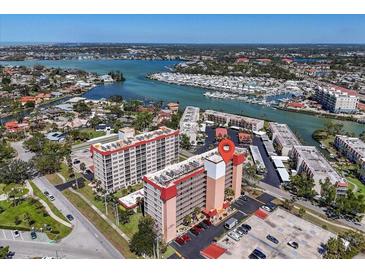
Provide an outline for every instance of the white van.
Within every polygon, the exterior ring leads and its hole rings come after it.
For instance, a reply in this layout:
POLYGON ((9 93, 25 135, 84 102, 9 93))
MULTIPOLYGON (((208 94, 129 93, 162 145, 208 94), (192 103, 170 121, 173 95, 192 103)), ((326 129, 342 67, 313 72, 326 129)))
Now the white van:
POLYGON ((231 218, 225 222, 224 227, 229 230, 230 230, 236 226, 238 222, 238 220, 234 218, 231 218))

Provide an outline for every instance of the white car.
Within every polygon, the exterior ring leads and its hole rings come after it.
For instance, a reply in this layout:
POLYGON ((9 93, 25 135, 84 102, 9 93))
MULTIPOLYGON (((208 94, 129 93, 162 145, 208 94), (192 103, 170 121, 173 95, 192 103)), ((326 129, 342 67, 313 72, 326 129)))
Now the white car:
POLYGON ((55 197, 51 195, 52 196, 49 196, 50 201, 54 201, 55 199, 55 197))
POLYGON ((261 208, 266 211, 268 212, 272 212, 272 209, 269 207, 265 205, 262 205, 261 208))
POLYGON ((239 241, 241 237, 240 236, 238 233, 232 231, 227 234, 230 238, 231 238, 236 241, 239 241))

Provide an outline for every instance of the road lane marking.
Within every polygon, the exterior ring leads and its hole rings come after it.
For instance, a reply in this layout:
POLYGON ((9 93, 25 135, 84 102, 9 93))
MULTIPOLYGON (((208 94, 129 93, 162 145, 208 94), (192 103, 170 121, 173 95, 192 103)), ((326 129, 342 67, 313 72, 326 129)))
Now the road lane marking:
POLYGON ((4 230, 2 230, 4 237, 4 239, 7 239, 6 235, 4 230))

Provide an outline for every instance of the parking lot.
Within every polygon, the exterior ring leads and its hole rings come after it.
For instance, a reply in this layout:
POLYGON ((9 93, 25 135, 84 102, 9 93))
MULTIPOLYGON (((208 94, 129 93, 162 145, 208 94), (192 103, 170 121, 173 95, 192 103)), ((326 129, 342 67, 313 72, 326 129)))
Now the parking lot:
POLYGON ((220 240, 218 244, 227 249, 227 252, 223 254, 220 258, 231 259, 247 259, 253 250, 257 248, 265 254, 268 259, 281 259, 290 258, 294 259, 305 258, 310 259, 321 258, 320 249, 321 244, 326 243, 329 238, 335 236, 334 234, 281 209, 277 209, 264 220, 254 215, 248 218, 245 222, 253 228, 237 242, 227 236, 220 240), (268 233, 280 241, 276 244, 266 239, 268 233), (288 241, 296 241, 299 245, 297 250, 288 245, 288 241))
MULTIPOLYGON (((80 161, 80 163, 85 163, 86 167, 87 168, 88 168, 93 165, 93 161, 91 157, 90 149, 88 148, 84 148, 86 149, 73 151, 72 150, 71 157, 73 164, 76 159, 80 161)), ((79 169, 79 164, 75 164, 74 166, 78 171, 79 169)))
POLYGON ((37 232, 37 238, 33 240, 32 239, 29 231, 19 231, 19 235, 17 238, 14 234, 14 230, 12 230, 0 229, 0 246, 1 244, 1 240, 9 240, 18 241, 37 242, 50 242, 50 240, 46 234, 44 233, 37 232))
MULTIPOLYGON (((190 231, 188 234, 190 236, 191 240, 184 245, 180 245, 174 241, 169 244, 178 251, 184 258, 189 259, 202 259, 204 258, 200 255, 200 251, 212 243, 215 237, 222 235, 226 230, 223 226, 224 226, 224 221, 217 226, 213 226, 213 225, 206 229, 197 236, 193 235, 190 231)), ((239 222, 247 215, 242 212, 238 211, 228 218, 236 218, 239 222)))

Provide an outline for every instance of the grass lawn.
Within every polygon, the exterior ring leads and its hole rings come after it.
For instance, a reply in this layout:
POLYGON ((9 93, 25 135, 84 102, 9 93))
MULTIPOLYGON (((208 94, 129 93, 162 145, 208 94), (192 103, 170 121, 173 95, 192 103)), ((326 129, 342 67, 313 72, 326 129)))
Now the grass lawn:
POLYGON ((176 250, 172 247, 169 245, 168 244, 166 252, 164 254, 163 253, 161 257, 165 259, 167 258, 176 252, 176 250))
POLYGON ((53 184, 54 185, 58 185, 63 183, 62 179, 55 173, 53 174, 49 174, 45 175, 45 176, 49 182, 53 184))
POLYGON ((91 139, 103 136, 105 135, 105 132, 103 131, 96 131, 95 129, 91 128, 83 128, 79 131, 84 132, 85 132, 89 135, 89 139, 91 139))
POLYGON ((36 228, 39 232, 42 228, 46 232, 49 238, 53 240, 57 240, 62 238, 66 236, 71 232, 71 228, 69 228, 59 223, 49 216, 40 202, 32 198, 28 198, 20 202, 14 207, 10 201, 1 201, 0 206, 4 211, 0 215, 0 227, 11 229, 27 230, 31 230, 32 227, 36 228), (49 231, 44 229, 48 225, 52 229, 49 231), (29 219, 25 218, 28 214, 29 219))
POLYGON ((359 179, 352 177, 347 177, 346 179, 350 182, 351 188, 352 189, 355 187, 352 185, 356 185, 358 188, 357 192, 355 193, 358 194, 365 194, 365 186, 359 179))
POLYGON ((66 221, 67 222, 69 222, 66 218, 59 210, 59 209, 54 206, 54 205, 43 193, 32 181, 30 181, 31 187, 32 185, 34 195, 35 195, 46 202, 54 214, 60 218, 66 221))
POLYGON ((113 246, 127 258, 137 258, 137 256, 129 250, 129 243, 123 238, 103 219, 84 201, 80 197, 66 189, 63 193, 69 200, 73 205, 77 207, 80 212, 91 222, 95 225, 95 226, 113 245, 113 246))
POLYGON ((12 190, 13 192, 14 197, 20 197, 28 193, 29 191, 28 189, 23 186, 25 185, 12 183, 10 184, 5 184, 1 183, 0 186, 0 195, 3 194, 9 194, 12 190))
POLYGON ((61 169, 59 173, 62 175, 63 175, 63 176, 66 180, 67 182, 70 179, 69 168, 67 164, 63 162, 61 164, 61 169))
POLYGON ((139 221, 142 217, 142 213, 134 213, 130 218, 130 222, 126 224, 123 224, 119 225, 119 226, 124 233, 130 238, 138 231, 138 225, 139 221))

